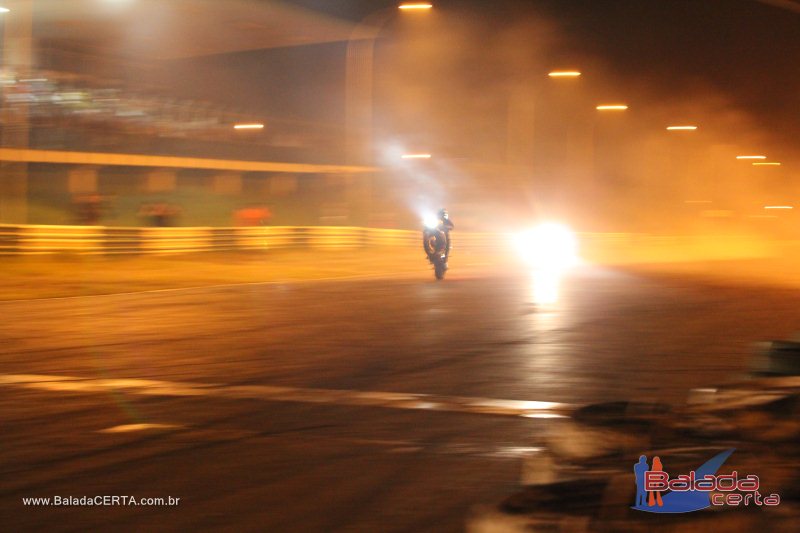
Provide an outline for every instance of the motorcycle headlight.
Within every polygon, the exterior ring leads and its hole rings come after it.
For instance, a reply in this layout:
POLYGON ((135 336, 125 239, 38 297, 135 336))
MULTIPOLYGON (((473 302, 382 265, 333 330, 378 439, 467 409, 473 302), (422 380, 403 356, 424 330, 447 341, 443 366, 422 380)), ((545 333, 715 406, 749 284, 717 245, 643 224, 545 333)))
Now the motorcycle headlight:
POLYGON ((423 225, 427 228, 431 229, 435 229, 439 224, 439 220, 436 217, 432 216, 427 216, 423 218, 423 225))

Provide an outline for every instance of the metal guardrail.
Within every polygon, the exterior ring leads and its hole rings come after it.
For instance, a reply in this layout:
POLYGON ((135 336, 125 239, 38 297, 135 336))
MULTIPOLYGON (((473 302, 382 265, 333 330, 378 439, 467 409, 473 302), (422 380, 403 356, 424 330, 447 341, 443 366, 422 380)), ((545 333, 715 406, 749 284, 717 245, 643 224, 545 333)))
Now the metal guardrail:
POLYGON ((203 227, 173 227, 135 228, 91 226, 7 225, 0 225, 0 254, 27 255, 57 253, 97 254, 178 253, 236 250, 277 250, 298 248, 327 249, 353 249, 375 246, 409 247, 421 245, 420 233, 415 231, 354 227, 311 226, 307 227, 271 226, 221 228, 203 227))
MULTIPOLYGON (((421 231, 355 227, 325 226, 308 226, 204 227, 161 227, 145 228, 88 226, 0 225, 0 255, 26 255, 64 253, 105 255, 132 254, 184 253, 241 250, 263 251, 297 249, 347 250, 374 247, 421 248, 421 231)), ((611 264, 739 259, 772 256, 791 245, 797 248, 797 243, 769 241, 747 236, 671 235, 656 235, 625 233, 581 233, 579 237, 582 256, 590 261, 611 264)), ((510 235, 458 231, 454 238, 454 251, 459 254, 486 254, 512 249, 510 235)))

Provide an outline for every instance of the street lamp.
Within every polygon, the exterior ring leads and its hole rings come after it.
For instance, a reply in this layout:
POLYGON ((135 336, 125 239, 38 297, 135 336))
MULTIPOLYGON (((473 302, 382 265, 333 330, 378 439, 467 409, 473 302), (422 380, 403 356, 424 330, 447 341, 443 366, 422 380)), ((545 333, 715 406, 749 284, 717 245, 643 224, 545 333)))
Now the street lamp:
MULTIPOLYGON (((352 164, 362 162, 364 153, 371 154, 373 98, 374 58, 375 43, 384 26, 392 17, 395 12, 393 7, 370 13, 355 27, 348 41, 346 57, 346 69, 345 136, 347 161, 352 164)), ((431 10, 433 5, 429 3, 403 3, 397 6, 398 10, 408 12, 426 12, 431 10)))
POLYGON ((603 104, 596 106, 596 110, 601 111, 620 111, 627 110, 628 106, 625 104, 603 104))
POLYGON ((781 166, 781 162, 753 162, 752 165, 755 166, 781 166))
POLYGON ((694 131, 698 129, 698 127, 696 126, 668 126, 666 129, 669 131, 694 131))
POLYGON ((738 160, 765 160, 767 156, 761 155, 740 155, 735 157, 738 160))

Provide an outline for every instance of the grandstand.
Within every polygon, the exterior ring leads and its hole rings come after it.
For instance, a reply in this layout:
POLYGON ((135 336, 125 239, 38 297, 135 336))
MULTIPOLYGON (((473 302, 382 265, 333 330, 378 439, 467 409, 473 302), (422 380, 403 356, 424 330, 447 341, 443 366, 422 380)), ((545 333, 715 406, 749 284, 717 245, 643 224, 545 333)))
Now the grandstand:
MULTIPOLYGON (((10 0, 5 16, 4 47, 8 52, 2 71, 2 148, 21 151, 0 150, 0 222, 58 224, 84 222, 88 197, 103 205, 91 223, 115 225, 140 225, 144 205, 180 205, 178 224, 227 225, 242 218, 236 214, 247 209, 269 209, 272 223, 314 224, 333 211, 344 214, 335 218, 343 224, 363 222, 368 213, 365 180, 371 179, 369 169, 344 166, 343 124, 316 116, 297 116, 290 110, 255 106, 219 91, 214 99, 199 99, 191 87, 170 81, 170 73, 204 58, 290 47, 309 47, 348 40, 351 24, 283 3, 234 0, 218 3, 191 0, 110 2, 91 0, 10 0), (235 130, 234 124, 260 123, 263 130, 235 130), (206 164, 199 160, 224 161, 230 164, 206 164), (170 167, 156 166, 170 160, 170 167)), ((256 82, 235 69, 223 69, 207 83, 234 86, 256 82)), ((279 91, 284 80, 278 75, 265 82, 260 78, 254 91, 279 91)))

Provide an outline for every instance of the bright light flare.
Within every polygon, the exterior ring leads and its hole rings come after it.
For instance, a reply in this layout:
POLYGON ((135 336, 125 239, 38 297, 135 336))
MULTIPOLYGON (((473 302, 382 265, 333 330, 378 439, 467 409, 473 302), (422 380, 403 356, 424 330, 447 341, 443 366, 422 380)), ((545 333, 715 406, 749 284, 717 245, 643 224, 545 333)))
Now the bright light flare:
POLYGON ((10 11, 10 9, 4 7, 0 7, 0 14, 5 13, 9 13, 10 11))
POLYGON ((765 160, 767 156, 761 155, 740 155, 735 158, 738 160, 765 160))
POLYGON ((429 3, 403 3, 398 6, 398 9, 405 10, 427 10, 432 9, 433 5, 429 3))
POLYGON ((768 205, 770 206, 765 206, 764 209, 778 209, 789 210, 793 209, 793 206, 787 205, 768 205))
POLYGON ((624 104, 604 104, 596 106, 596 109, 600 111, 616 111, 627 110, 628 106, 624 104))
POLYGON ((239 130, 259 130, 264 128, 264 124, 260 123, 248 123, 246 124, 238 124, 234 125, 234 129, 239 130))
POLYGON ((781 162, 755 162, 751 164, 754 166, 781 166, 781 162))
POLYGON ((537 270, 561 271, 577 265, 579 261, 577 237, 568 227, 562 224, 551 222, 547 222, 527 231, 518 234, 515 238, 516 247, 523 260, 537 270))
POLYGON ((668 126, 666 129, 669 131, 694 131, 698 129, 698 127, 696 126, 686 125, 688 126, 668 126))
POLYGON ((418 154, 403 154, 400 159, 429 159, 432 157, 431 154, 420 153, 418 154))
POLYGON ((581 76, 581 72, 577 71, 553 71, 548 73, 548 76, 554 78, 575 78, 581 76))

